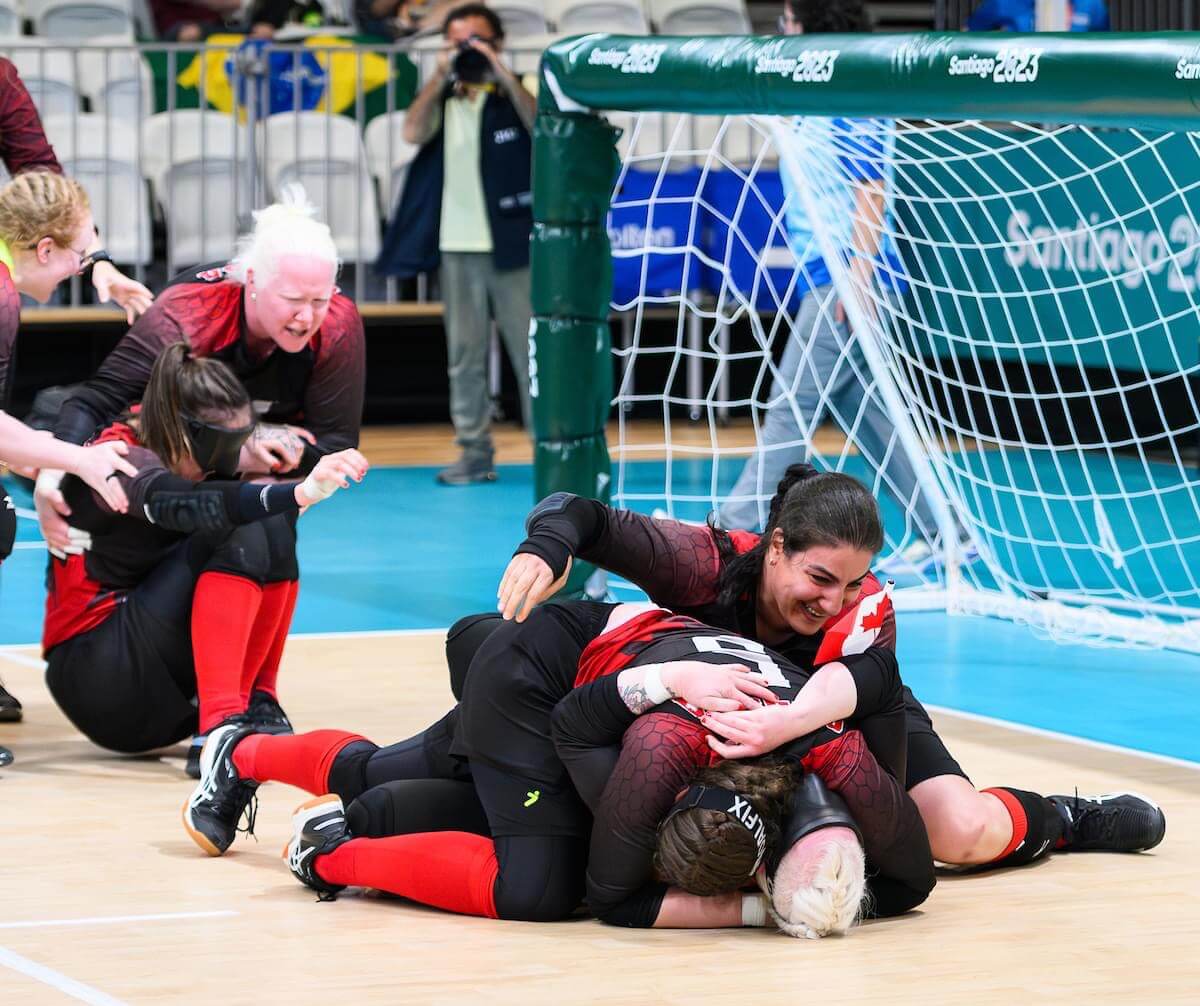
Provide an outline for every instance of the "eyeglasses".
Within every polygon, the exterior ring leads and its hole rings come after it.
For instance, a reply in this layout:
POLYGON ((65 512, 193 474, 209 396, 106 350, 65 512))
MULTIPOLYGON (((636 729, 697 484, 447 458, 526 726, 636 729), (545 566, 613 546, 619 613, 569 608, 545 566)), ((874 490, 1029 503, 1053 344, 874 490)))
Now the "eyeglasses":
POLYGON ((89 254, 85 251, 81 251, 65 246, 58 245, 58 243, 51 235, 46 235, 31 244, 26 246, 26 250, 36 250, 40 244, 42 240, 51 240, 59 247, 65 247, 79 258, 79 265, 77 270, 77 274, 81 274, 94 264, 94 254, 89 254))

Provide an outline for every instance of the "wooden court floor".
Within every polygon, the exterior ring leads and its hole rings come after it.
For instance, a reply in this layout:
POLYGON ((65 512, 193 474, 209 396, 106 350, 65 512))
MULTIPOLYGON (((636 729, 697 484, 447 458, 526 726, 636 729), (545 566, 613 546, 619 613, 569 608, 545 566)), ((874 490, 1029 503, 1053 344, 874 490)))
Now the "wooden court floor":
MULTIPOLYGON (((462 918, 377 895, 346 895, 326 905, 293 880, 279 857, 300 792, 280 785, 262 787, 257 841, 243 839, 220 861, 203 856, 181 829, 180 809, 193 784, 183 776, 181 754, 133 759, 107 755, 86 743, 52 706, 32 650, 0 652, 0 674, 28 708, 24 724, 0 727, 0 742, 15 749, 19 761, 0 772, 0 1004, 33 1003, 455 1003, 645 1003, 849 1001, 871 1003, 1200 1002, 1200 774, 1184 767, 941 715, 939 725, 962 762, 980 784, 1009 783, 1047 792, 1135 789, 1159 799, 1168 814, 1168 838, 1153 854, 1057 856, 1027 869, 972 877, 946 875, 922 910, 905 918, 864 925, 847 938, 808 943, 760 931, 649 932, 611 928, 586 919, 547 926, 462 918)), ((389 742, 428 725, 450 703, 438 633, 292 639, 281 676, 282 697, 299 729, 338 725, 389 742)))

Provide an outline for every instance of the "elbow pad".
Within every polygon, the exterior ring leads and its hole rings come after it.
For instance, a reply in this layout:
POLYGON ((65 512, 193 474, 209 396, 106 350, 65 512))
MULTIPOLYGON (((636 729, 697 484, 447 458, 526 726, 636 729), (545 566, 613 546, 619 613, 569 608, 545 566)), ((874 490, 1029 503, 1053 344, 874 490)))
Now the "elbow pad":
POLYGON ((196 489, 182 492, 155 492, 145 505, 145 513, 150 522, 161 527, 186 534, 229 530, 234 526, 228 514, 223 492, 196 489))
POLYGON ((542 517, 564 512, 566 508, 578 496, 564 491, 560 491, 552 494, 541 500, 528 514, 525 524, 526 535, 531 534, 534 526, 542 517))

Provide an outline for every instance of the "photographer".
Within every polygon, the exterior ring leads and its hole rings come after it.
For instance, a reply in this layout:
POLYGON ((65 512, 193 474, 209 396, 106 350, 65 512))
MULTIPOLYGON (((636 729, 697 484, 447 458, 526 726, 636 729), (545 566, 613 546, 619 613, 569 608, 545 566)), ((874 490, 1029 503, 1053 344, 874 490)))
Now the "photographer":
POLYGON ((442 28, 444 44, 435 69, 407 111, 403 138, 422 147, 410 168, 401 202, 386 234, 378 269, 386 275, 407 277, 439 268, 448 350, 451 416, 461 457, 437 476, 439 482, 455 486, 495 480, 490 428, 487 362, 490 321, 496 320, 518 381, 523 416, 528 426, 528 332, 530 317, 529 239, 532 222, 530 183, 532 129, 536 100, 499 58, 504 35, 499 17, 482 3, 468 3, 449 11, 442 28))

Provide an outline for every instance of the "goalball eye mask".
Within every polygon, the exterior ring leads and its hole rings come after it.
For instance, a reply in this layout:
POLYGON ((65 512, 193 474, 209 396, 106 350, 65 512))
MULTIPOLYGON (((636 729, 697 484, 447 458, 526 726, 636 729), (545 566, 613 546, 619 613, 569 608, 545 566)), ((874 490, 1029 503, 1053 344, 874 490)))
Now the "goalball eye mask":
POLYGON ((186 413, 180 413, 183 420, 192 456, 203 473, 212 472, 223 478, 233 478, 237 475, 240 450, 255 428, 256 422, 252 420, 247 426, 233 429, 205 422, 186 413))
POLYGON ((689 809, 698 808, 722 812, 734 818, 750 833, 755 842, 757 851, 754 863, 747 876, 754 876, 762 862, 766 851, 765 825, 748 797, 729 789, 699 785, 692 785, 664 818, 664 824, 677 814, 689 809))

